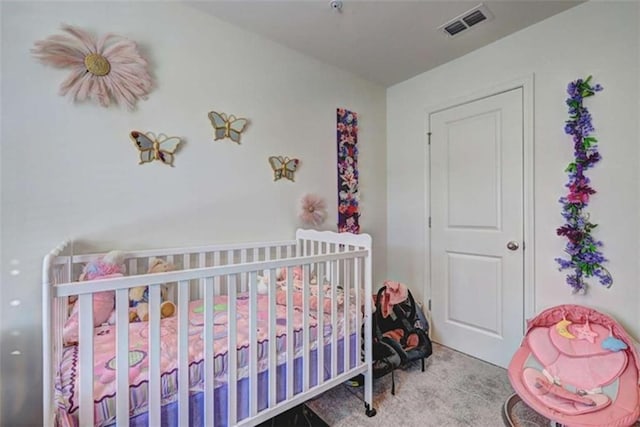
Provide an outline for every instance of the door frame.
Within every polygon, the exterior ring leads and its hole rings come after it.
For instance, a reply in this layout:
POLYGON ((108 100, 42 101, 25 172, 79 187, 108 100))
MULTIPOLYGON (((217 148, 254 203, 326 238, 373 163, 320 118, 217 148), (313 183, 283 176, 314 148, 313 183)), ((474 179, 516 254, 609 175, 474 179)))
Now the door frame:
MULTIPOLYGON (((432 295, 431 262, 431 229, 429 225, 429 219, 431 215, 431 155, 430 151, 431 115, 448 109, 503 93, 515 89, 522 88, 523 102, 523 213, 524 229, 523 243, 524 269, 523 276, 524 288, 522 333, 523 337, 526 330, 526 319, 532 318, 535 314, 535 223, 534 206, 535 202, 534 181, 535 174, 534 165, 534 74, 530 74, 465 95, 452 98, 447 101, 439 103, 425 109, 425 166, 424 187, 428 194, 424 196, 426 217, 424 221, 425 227, 424 241, 429 243, 424 245, 425 259, 424 267, 428 269, 428 274, 424 274, 425 282, 423 295, 427 296, 424 302, 431 302, 432 295)), ((432 304, 425 304, 430 310, 432 304)))

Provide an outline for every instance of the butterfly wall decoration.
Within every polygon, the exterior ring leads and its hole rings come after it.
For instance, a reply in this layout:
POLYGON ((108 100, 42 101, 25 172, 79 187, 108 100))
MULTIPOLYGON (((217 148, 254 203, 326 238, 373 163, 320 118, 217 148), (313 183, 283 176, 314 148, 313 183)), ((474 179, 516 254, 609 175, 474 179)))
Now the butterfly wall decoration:
POLYGON ((284 177, 285 178, 294 181, 294 174, 296 171, 299 163, 299 159, 291 159, 287 157, 277 156, 271 156, 268 160, 274 172, 274 182, 284 177))
POLYGON ((158 160, 173 167, 174 154, 182 141, 177 137, 168 137, 164 134, 160 134, 156 137, 154 133, 150 132, 144 133, 137 131, 131 131, 130 136, 139 152, 140 159, 139 164, 149 163, 154 160, 158 160))
POLYGON ((237 118, 231 114, 228 118, 225 113, 218 113, 212 110, 208 115, 214 129, 214 140, 218 140, 228 138, 237 143, 240 144, 240 137, 248 123, 248 120, 244 118, 237 118))

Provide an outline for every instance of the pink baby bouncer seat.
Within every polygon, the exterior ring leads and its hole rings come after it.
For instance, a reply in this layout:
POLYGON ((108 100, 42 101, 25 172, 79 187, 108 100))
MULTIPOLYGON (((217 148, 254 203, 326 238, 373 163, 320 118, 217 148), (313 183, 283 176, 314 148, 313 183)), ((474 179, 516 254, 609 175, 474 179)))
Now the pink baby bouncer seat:
POLYGON ((504 424, 515 426, 511 410, 520 399, 534 411, 558 424, 574 427, 583 426, 632 426, 640 417, 640 395, 639 380, 640 362, 632 339, 618 323, 610 317, 593 309, 576 305, 561 305, 546 310, 528 322, 527 331, 520 347, 512 359, 508 368, 509 379, 516 393, 506 401, 503 412, 504 424))

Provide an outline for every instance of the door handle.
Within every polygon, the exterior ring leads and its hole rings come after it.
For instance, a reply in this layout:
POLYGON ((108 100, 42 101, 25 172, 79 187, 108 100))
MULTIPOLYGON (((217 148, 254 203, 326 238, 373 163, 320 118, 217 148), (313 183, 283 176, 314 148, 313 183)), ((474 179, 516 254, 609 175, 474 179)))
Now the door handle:
POLYGON ((512 251, 515 251, 519 248, 519 244, 515 241, 509 241, 507 244, 507 248, 512 251))

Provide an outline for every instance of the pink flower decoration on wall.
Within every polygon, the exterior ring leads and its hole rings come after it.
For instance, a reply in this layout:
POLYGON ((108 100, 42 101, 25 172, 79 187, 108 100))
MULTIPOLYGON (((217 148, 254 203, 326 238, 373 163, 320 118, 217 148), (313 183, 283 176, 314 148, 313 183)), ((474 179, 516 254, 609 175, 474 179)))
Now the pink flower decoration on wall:
POLYGON ((62 96, 68 95, 75 101, 83 101, 87 99, 97 100, 103 107, 108 107, 113 100, 116 104, 125 104, 130 110, 134 109, 137 100, 146 98, 152 87, 152 79, 148 69, 148 63, 140 54, 135 42, 113 34, 107 34, 96 40, 91 34, 79 28, 65 25, 61 28, 69 35, 53 35, 44 40, 37 41, 32 51, 33 55, 43 63, 58 68, 71 68, 72 72, 59 88, 62 96))
POLYGON ((308 225, 317 226, 321 225, 325 220, 327 216, 326 203, 321 197, 313 194, 307 194, 302 197, 301 202, 301 210, 299 214, 299 217, 302 222, 308 225))

